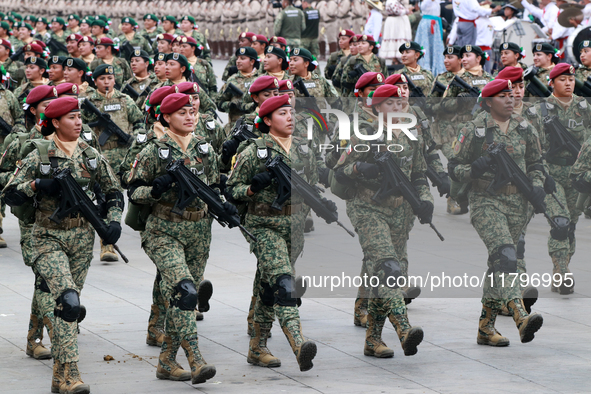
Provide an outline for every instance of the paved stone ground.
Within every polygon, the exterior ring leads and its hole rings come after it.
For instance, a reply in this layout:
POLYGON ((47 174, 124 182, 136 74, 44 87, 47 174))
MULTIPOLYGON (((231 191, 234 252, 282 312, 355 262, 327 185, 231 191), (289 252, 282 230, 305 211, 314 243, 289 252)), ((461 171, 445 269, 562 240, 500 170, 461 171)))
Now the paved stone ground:
MULTIPOLYGON (((181 382, 160 381, 154 376, 159 349, 144 344, 155 268, 140 248, 139 234, 126 227, 118 244, 131 260, 128 265, 121 262, 106 264, 98 261, 99 244, 95 244, 95 255, 82 295, 88 314, 81 326, 79 341, 83 379, 96 394, 204 392, 209 393, 393 393, 589 393, 588 374, 591 367, 591 317, 589 256, 591 252, 591 221, 582 218, 577 228, 577 252, 570 266, 577 280, 576 295, 563 298, 540 287, 541 298, 533 308, 544 316, 544 325, 532 343, 522 345, 511 317, 498 317, 497 328, 511 340, 511 346, 499 349, 476 345, 477 324, 480 311, 480 289, 467 298, 434 298, 425 293, 409 306, 410 322, 425 329, 425 339, 414 357, 404 357, 392 326, 385 326, 384 341, 396 351, 394 359, 377 359, 363 356, 364 330, 352 324, 353 298, 305 298, 300 309, 304 334, 318 343, 318 355, 310 372, 301 373, 279 326, 275 325, 269 347, 282 361, 281 368, 267 369, 247 365, 248 338, 246 334, 246 319, 256 262, 239 232, 214 225, 212 250, 205 276, 215 284, 211 309, 198 324, 201 350, 208 362, 217 365, 217 376, 208 383, 196 386, 181 382), (112 355, 115 361, 103 362, 104 355, 112 355)), ((33 283, 33 274, 21 261, 17 220, 9 214, 4 225, 4 236, 10 247, 0 251, 0 391, 4 393, 49 393, 52 361, 35 361, 24 354, 33 283)), ((429 272, 483 272, 487 252, 470 224, 468 215, 456 217, 445 214, 445 199, 437 197, 434 222, 447 239, 441 243, 427 226, 415 225, 409 243, 410 270, 414 275, 429 272)), ((545 246, 549 227, 541 217, 535 217, 528 230, 526 256, 529 272, 550 272, 551 264, 545 246)), ((316 230, 306 236, 305 256, 333 246, 345 233, 316 219, 316 230)), ((341 219, 348 224, 343 205, 339 200, 341 219)), ((222 63, 214 60, 216 74, 221 75, 222 63)), ((188 364, 181 350, 178 359, 185 368, 188 364)))

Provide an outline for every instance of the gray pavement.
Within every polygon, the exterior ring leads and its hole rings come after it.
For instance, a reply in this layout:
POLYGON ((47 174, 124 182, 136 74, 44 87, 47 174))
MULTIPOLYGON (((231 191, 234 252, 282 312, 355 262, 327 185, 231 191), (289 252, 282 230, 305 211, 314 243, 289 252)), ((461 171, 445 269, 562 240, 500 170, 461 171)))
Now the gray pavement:
MULTIPOLYGON (((248 338, 246 334, 246 319, 256 262, 240 232, 215 225, 211 252, 205 275, 215 285, 211 309, 198 324, 201 350, 207 361, 217 366, 217 376, 207 383, 194 386, 183 382, 160 381, 154 377, 159 348, 146 346, 145 339, 155 267, 141 249, 139 234, 125 226, 119 245, 131 261, 105 264, 98 260, 99 244, 95 243, 95 254, 81 298, 88 311, 79 336, 80 368, 84 380, 95 394, 204 392, 211 393, 508 393, 589 393, 588 375, 591 368, 591 303, 589 296, 591 241, 591 220, 581 218, 577 228, 577 251, 570 266, 577 280, 575 296, 559 296, 540 285, 540 298, 533 309, 544 316, 544 325, 532 343, 522 345, 511 317, 498 317, 497 329, 512 341, 507 349, 476 345, 481 290, 474 289, 462 298, 441 298, 427 291, 408 307, 411 324, 423 327, 426 335, 417 355, 405 358, 392 325, 386 324, 383 340, 396 352, 394 359, 377 359, 363 356, 364 330, 352 324, 353 298, 305 298, 300 310, 304 335, 318 343, 318 353, 312 371, 300 372, 286 339, 276 323, 268 346, 282 362, 281 368, 268 369, 247 365, 248 338), (105 355, 113 356, 113 361, 103 361, 105 355)), ((0 250, 0 393, 49 393, 52 361, 37 361, 25 355, 26 334, 33 286, 33 274, 21 261, 17 220, 9 214, 4 223, 4 237, 10 247, 0 250)), ((482 273, 486 263, 486 251, 469 222, 469 215, 452 216, 445 214, 445 199, 436 197, 434 222, 447 240, 441 243, 428 227, 416 224, 409 241, 410 273, 423 275, 427 272, 482 273)), ((551 272, 551 263, 546 251, 548 225, 538 215, 528 229, 526 255, 529 272, 551 272)), ((334 247, 347 236, 342 230, 315 218, 316 230, 306 236, 304 258, 334 247)), ((341 219, 348 225, 343 202, 338 201, 341 219)), ((214 61, 216 73, 221 76, 223 62, 214 61)), ((181 350, 177 359, 185 368, 188 364, 181 350)), ((323 262, 337 269, 339 260, 323 262)), ((346 239, 358 249, 358 239, 346 239)))

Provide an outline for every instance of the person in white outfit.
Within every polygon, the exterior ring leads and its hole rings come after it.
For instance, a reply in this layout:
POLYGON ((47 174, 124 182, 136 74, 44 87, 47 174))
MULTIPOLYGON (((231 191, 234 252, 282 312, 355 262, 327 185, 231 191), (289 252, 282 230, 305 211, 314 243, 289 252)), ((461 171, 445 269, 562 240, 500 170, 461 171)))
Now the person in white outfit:
POLYGON ((476 45, 477 31, 475 21, 480 17, 487 17, 501 9, 500 4, 493 9, 480 6, 477 0, 457 0, 452 2, 454 13, 456 17, 454 23, 457 30, 457 37, 454 44, 462 47, 466 45, 476 45))

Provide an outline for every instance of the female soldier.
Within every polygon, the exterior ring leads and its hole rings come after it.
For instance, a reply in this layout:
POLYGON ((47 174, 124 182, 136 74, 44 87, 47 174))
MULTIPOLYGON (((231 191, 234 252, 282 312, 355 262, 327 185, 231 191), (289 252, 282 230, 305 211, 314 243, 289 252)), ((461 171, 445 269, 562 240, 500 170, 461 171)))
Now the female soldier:
POLYGON ((103 240, 104 244, 115 244, 121 233, 120 220, 124 202, 119 183, 112 169, 99 153, 79 138, 82 125, 78 101, 74 96, 54 99, 45 110, 41 133, 46 136, 54 133, 53 139, 29 154, 5 189, 5 201, 13 207, 29 204, 36 207, 35 222, 32 230, 33 262, 35 268, 47 284, 56 303, 52 348, 54 363, 51 391, 66 393, 90 393, 90 387, 82 382, 78 368, 77 320, 80 314, 80 294, 93 256, 94 230, 85 218, 79 214, 63 219, 59 225, 48 219, 60 203, 60 186, 51 174, 60 169, 70 169, 73 177, 92 194, 95 181, 106 195, 109 225, 107 234, 103 240), (37 204, 32 204, 34 198, 37 204))
MULTIPOLYGON (((397 285, 398 277, 406 275, 407 268, 407 239, 414 222, 414 214, 418 215, 421 223, 430 223, 433 211, 433 200, 425 177, 426 165, 422 152, 422 138, 415 135, 413 140, 399 129, 395 129, 392 135, 392 142, 404 146, 402 152, 392 155, 391 160, 395 160, 418 191, 421 201, 420 209, 414 213, 409 203, 401 196, 389 195, 381 204, 371 200, 382 181, 379 168, 375 161, 376 152, 357 152, 352 148, 360 141, 352 136, 350 149, 342 155, 335 168, 335 178, 341 185, 350 185, 350 197, 347 201, 347 213, 358 234, 364 255, 364 268, 369 274, 380 278, 380 286, 369 289, 367 328, 364 355, 382 358, 393 357, 394 353, 382 340, 382 329, 387 317, 396 330, 406 356, 417 354, 417 347, 423 339, 423 330, 419 327, 412 327, 408 321, 403 292, 397 285)), ((400 112, 408 103, 401 99, 402 95, 400 88, 392 85, 382 85, 370 94, 372 107, 363 107, 359 117, 359 129, 363 134, 373 135, 381 116, 385 124, 388 112, 400 112)))
POLYGON ((42 85, 46 85, 50 81, 46 78, 47 74, 46 71, 48 68, 47 63, 43 59, 33 56, 27 58, 24 63, 25 65, 25 75, 28 81, 15 90, 14 94, 20 103, 24 99, 33 88, 42 85))
POLYGON ((353 38, 352 40, 358 42, 358 54, 349 59, 343 69, 341 82, 342 92, 343 96, 353 96, 354 87, 361 74, 355 71, 358 65, 362 66, 367 71, 380 72, 386 77, 389 73, 384 59, 377 57, 378 49, 376 42, 371 35, 361 35, 353 38))
MULTIPOLYGON (((248 146, 240 153, 228 182, 228 188, 234 200, 248 202, 248 212, 244 220, 245 227, 258 238, 258 242, 251 244, 251 251, 257 256, 260 285, 254 308, 254 325, 251 336, 247 361, 252 364, 267 367, 277 367, 281 365, 280 360, 273 356, 267 347, 266 342, 276 315, 297 359, 301 371, 310 370, 313 366, 312 361, 317 351, 315 342, 303 338, 295 293, 296 289, 292 266, 303 247, 303 237, 304 217, 301 197, 294 194, 280 212, 270 207, 277 194, 277 187, 268 171, 259 171, 269 157, 279 156, 293 168, 303 169, 310 184, 316 184, 317 174, 314 157, 299 139, 292 139, 294 124, 291 104, 288 95, 271 97, 261 105, 256 122, 257 128, 263 133, 262 138, 247 140, 248 146)), ((326 201, 328 208, 337 209, 333 202, 326 201)))
POLYGON ((179 36, 175 38, 174 42, 180 44, 180 53, 185 56, 193 68, 195 76, 197 76, 201 82, 204 89, 207 89, 207 91, 212 98, 217 94, 217 83, 215 74, 213 68, 209 62, 201 57, 200 57, 204 49, 202 45, 197 42, 193 37, 179 36))
MULTIPOLYGON (((178 191, 173 188, 173 177, 166 172, 166 165, 174 160, 182 160, 208 184, 216 184, 220 181, 217 160, 212 148, 203 138, 192 136, 195 126, 195 115, 190 96, 174 92, 165 98, 160 106, 160 120, 168 130, 158 141, 145 147, 136 159, 128 179, 130 198, 133 203, 151 205, 152 209, 142 235, 142 246, 157 267, 162 279, 160 285, 163 296, 169 303, 166 317, 165 338, 162 346, 156 375, 159 379, 182 380, 191 379, 193 384, 202 383, 216 375, 215 366, 206 363, 199 350, 195 312, 199 295, 194 281, 203 275, 211 241, 211 221, 207 217, 207 208, 201 199, 195 199, 180 217, 171 211, 178 198, 178 191), (190 374, 177 363, 176 357, 179 347, 183 348, 192 369, 190 374)), ((233 214, 237 209, 227 202, 224 209, 233 214)), ((206 303, 199 302, 200 306, 206 303)))
POLYGON ((545 208, 544 200, 545 193, 542 187, 544 182, 540 143, 535 130, 526 120, 513 114, 514 104, 512 84, 509 80, 498 79, 488 83, 482 91, 482 108, 486 110, 462 128, 454 147, 454 155, 448 164, 449 174, 453 181, 472 184, 468 196, 471 209, 471 222, 488 249, 488 270, 483 290, 482 307, 477 338, 477 344, 496 346, 509 346, 509 339, 501 335, 494 327, 496 317, 504 304, 512 315, 519 331, 522 343, 530 342, 543 323, 542 315, 528 314, 524 306, 519 284, 507 280, 508 274, 517 272, 516 244, 528 219, 528 202, 520 191, 512 183, 501 187, 494 196, 485 191, 493 179, 492 160, 486 153, 486 148, 495 143, 503 143, 507 146, 506 150, 516 163, 533 181, 535 196, 532 205, 545 208))

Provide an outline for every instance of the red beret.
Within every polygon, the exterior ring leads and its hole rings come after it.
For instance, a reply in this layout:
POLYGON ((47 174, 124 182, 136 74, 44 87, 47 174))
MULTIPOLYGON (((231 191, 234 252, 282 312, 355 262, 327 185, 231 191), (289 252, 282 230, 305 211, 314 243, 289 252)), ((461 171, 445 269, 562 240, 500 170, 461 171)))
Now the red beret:
POLYGON ((402 74, 392 74, 385 80, 385 84, 395 85, 398 84, 403 84, 408 83, 406 77, 402 74))
POLYGON ((9 49, 13 48, 12 47, 12 46, 9 40, 4 39, 0 39, 0 45, 2 45, 9 49))
POLYGON ((35 105, 40 102, 45 100, 54 99, 58 97, 57 87, 53 86, 45 85, 40 85, 31 90, 26 99, 26 104, 31 105, 35 105))
POLYGON ((191 37, 189 37, 182 35, 178 35, 174 40, 174 42, 190 44, 191 45, 197 46, 197 43, 195 39, 191 37))
POLYGON ((356 34, 358 35, 354 35, 350 40, 350 42, 357 42, 361 41, 361 39, 362 35, 360 34, 356 34))
POLYGON ((177 93, 190 94, 188 95, 198 94, 199 92, 199 87, 197 83, 191 82, 183 82, 176 85, 174 85, 174 92, 177 93))
POLYGON ((57 94, 60 95, 64 94, 73 95, 78 95, 79 93, 79 88, 77 84, 69 83, 63 83, 56 86, 57 94))
POLYGON ((288 95, 282 95, 280 96, 275 96, 264 101, 259 110, 259 114, 258 115, 261 119, 265 117, 270 115, 271 113, 279 108, 284 107, 291 107, 290 99, 288 95))
POLYGON ((68 96, 69 97, 64 97, 53 100, 46 108, 44 113, 45 119, 55 119, 74 111, 79 111, 79 104, 78 99, 74 97, 68 96))
POLYGON ((344 36, 353 37, 355 36, 355 33, 353 31, 348 29, 344 29, 339 32, 338 37, 344 36))
POLYGON ((482 90, 480 95, 483 97, 492 97, 501 92, 506 91, 510 91, 512 88, 512 83, 510 80, 502 79, 495 79, 487 84, 482 90))
POLYGON ((36 44, 27 44, 24 49, 25 52, 33 52, 39 54, 43 53, 43 49, 40 45, 36 44))
POLYGON ((108 37, 103 37, 96 40, 96 45, 110 46, 114 46, 114 43, 112 39, 108 37))
POLYGON ((377 88, 373 93, 371 97, 372 100, 371 105, 373 106, 378 104, 382 102, 391 97, 402 97, 402 93, 400 88, 396 86, 387 84, 389 85, 383 85, 377 88))
POLYGON ((162 101, 162 103, 160 106, 160 114, 171 114, 179 110, 183 107, 188 106, 192 106, 192 99, 190 95, 179 93, 168 94, 162 101))
POLYGON ((153 107, 154 107, 160 104, 166 96, 175 92, 174 86, 164 86, 157 89, 153 92, 152 93, 149 98, 149 105, 153 107))
POLYGON ((364 34, 359 36, 361 37, 357 40, 360 41, 366 41, 371 43, 375 43, 375 40, 373 36, 371 35, 366 35, 364 34))
POLYGON ((374 72, 366 72, 359 78, 355 86, 355 90, 358 91, 363 89, 368 86, 378 86, 384 84, 384 77, 382 73, 374 72))
POLYGON ((95 43, 94 39, 92 37, 84 36, 83 37, 82 36, 78 42, 78 44, 85 42, 90 42, 93 46, 95 43))
POLYGON ((251 41, 253 41, 252 37, 256 34, 255 33, 249 32, 243 32, 239 35, 239 39, 242 38, 246 38, 250 40, 251 41))
POLYGON ((287 46, 287 43, 285 38, 277 36, 273 36, 270 40, 271 43, 278 43, 284 46, 287 46))
POLYGON ((285 92, 294 91, 293 85, 291 81, 289 80, 283 80, 279 81, 279 92, 285 92))
POLYGON ((272 76, 260 76, 252 83, 249 89, 249 94, 253 94, 258 93, 265 90, 273 90, 279 88, 279 83, 277 78, 272 76))
POLYGON ((46 43, 41 40, 34 40, 29 44, 35 44, 39 45, 42 49, 45 49, 46 47, 46 43))
POLYGON ((269 42, 265 36, 263 35, 253 35, 252 39, 253 43, 255 41, 262 42, 268 44, 269 42))
POLYGON ((497 79, 504 79, 509 80, 513 83, 523 82, 523 69, 520 67, 513 67, 509 66, 500 71, 498 75, 494 78, 497 79))
POLYGON ((560 63, 556 65, 555 65, 551 71, 550 72, 549 78, 552 80, 557 77, 561 75, 575 75, 575 67, 567 63, 560 63))
POLYGON ((66 37, 66 41, 74 41, 78 42, 82 37, 82 35, 78 34, 71 34, 66 37))
POLYGON ((173 35, 166 33, 162 34, 159 34, 156 38, 157 42, 159 40, 164 40, 170 42, 172 42, 173 41, 175 37, 173 35))

